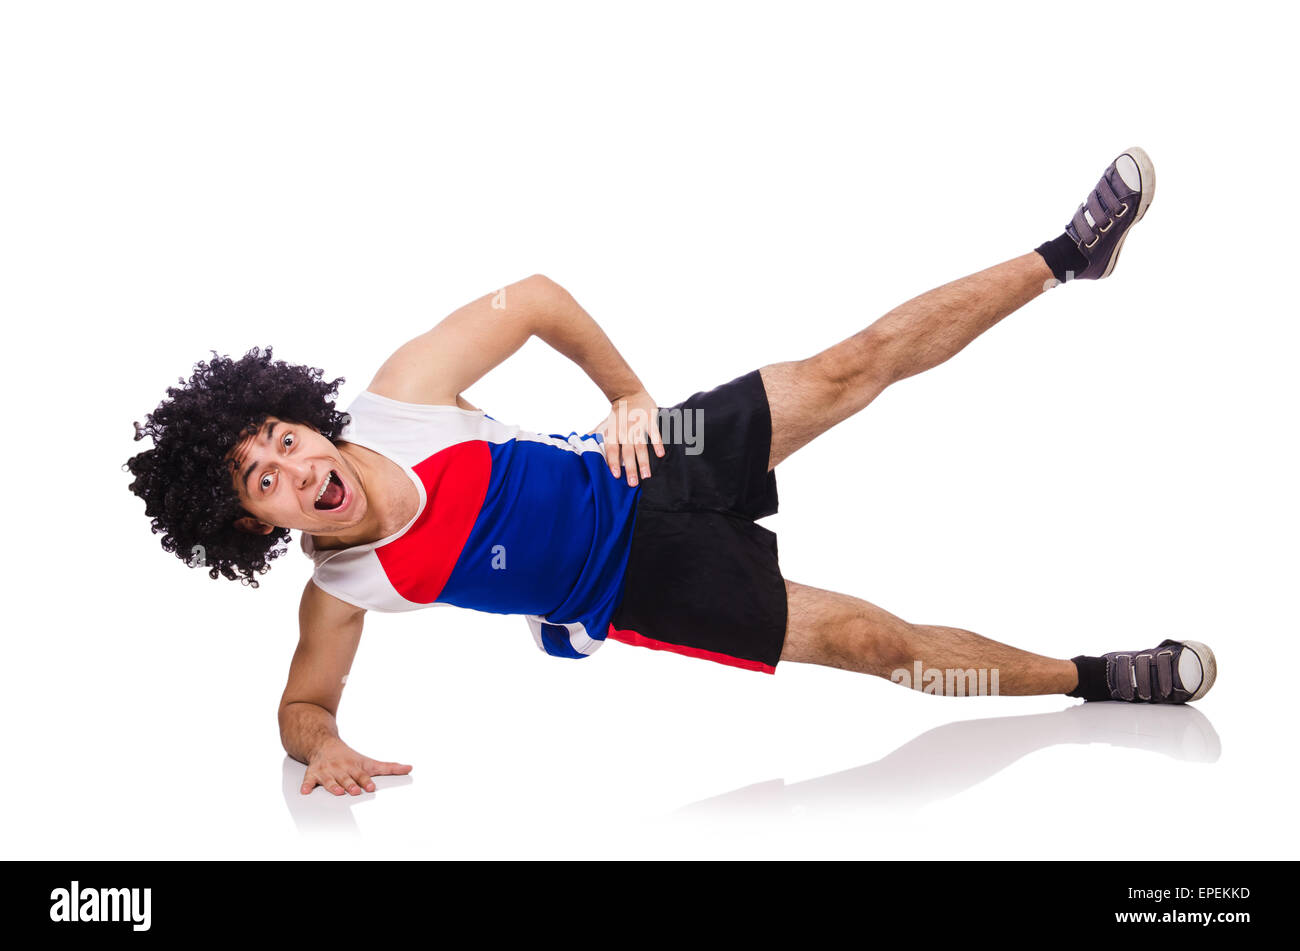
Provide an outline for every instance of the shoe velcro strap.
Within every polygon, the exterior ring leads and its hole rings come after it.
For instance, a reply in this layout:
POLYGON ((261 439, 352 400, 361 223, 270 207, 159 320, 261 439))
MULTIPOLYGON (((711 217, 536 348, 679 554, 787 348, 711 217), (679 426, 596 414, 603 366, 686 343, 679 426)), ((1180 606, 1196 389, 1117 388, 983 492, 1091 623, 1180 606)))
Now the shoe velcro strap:
POLYGON ((1093 219, 1095 224, 1098 228, 1105 227, 1111 215, 1107 211, 1098 195, 1097 191, 1093 191, 1088 197, 1087 202, 1087 208, 1093 219))
POLYGON ((1133 662, 1136 682, 1136 696, 1143 700, 1168 699, 1175 690, 1172 661, 1174 652, 1166 650, 1157 653, 1145 652, 1137 655, 1133 662))
POLYGON ((1112 218, 1119 211, 1123 203, 1104 177, 1099 183, 1096 192, 1100 198, 1101 202, 1105 206, 1108 218, 1112 218))
POLYGON ((1117 654, 1113 658, 1111 672, 1111 688, 1113 692, 1118 694, 1119 698, 1125 700, 1132 700, 1135 694, 1134 685, 1134 670, 1132 656, 1127 654, 1117 654))
POLYGON ((1162 697, 1169 698, 1174 692, 1175 688, 1173 664, 1173 651, 1166 650, 1159 652, 1156 656, 1156 664, 1162 697))
POLYGON ((1081 244, 1090 244, 1094 242, 1097 236, 1092 227, 1088 224, 1084 214, 1084 207, 1081 205, 1076 211, 1071 223, 1075 232, 1074 238, 1081 244))

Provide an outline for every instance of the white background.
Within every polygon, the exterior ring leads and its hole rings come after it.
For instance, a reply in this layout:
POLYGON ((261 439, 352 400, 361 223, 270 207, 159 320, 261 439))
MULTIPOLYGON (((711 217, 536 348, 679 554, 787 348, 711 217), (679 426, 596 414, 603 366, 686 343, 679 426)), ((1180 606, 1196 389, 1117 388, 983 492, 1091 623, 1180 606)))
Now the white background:
MULTIPOLYGON (((0 715, 6 756, 0 847, 4 858, 467 857, 1296 857, 1295 784, 1297 311, 1294 294, 1294 7, 1249 4, 762 4, 44 3, 0 7, 0 304, 3 308, 5 619, 0 715), (556 278, 596 317, 662 405, 770 362, 803 357, 848 336, 908 296, 1026 251, 1058 233, 1113 156, 1137 143, 1158 166, 1159 194, 1109 281, 1060 287, 1002 323, 941 369, 905 382, 779 467, 781 560, 791 580, 859 595, 913 621, 959 626, 1055 657, 1150 646, 1170 635, 1204 640, 1218 652, 1220 683, 1195 707, 1157 710, 1056 698, 942 699, 848 672, 784 664, 773 677, 612 643, 580 663, 543 656, 520 619, 453 610, 370 617, 339 716, 343 738, 366 754, 415 764, 362 799, 297 795, 302 769, 281 751, 274 714, 297 636, 295 609, 310 563, 293 550, 252 590, 190 570, 158 547, 121 464, 139 449, 131 428, 198 359, 271 343, 280 357, 345 376, 344 406, 393 349, 466 301, 535 271, 556 278)), ((600 392, 571 364, 536 340, 466 393, 493 416, 544 432, 586 431, 605 414, 600 392)))

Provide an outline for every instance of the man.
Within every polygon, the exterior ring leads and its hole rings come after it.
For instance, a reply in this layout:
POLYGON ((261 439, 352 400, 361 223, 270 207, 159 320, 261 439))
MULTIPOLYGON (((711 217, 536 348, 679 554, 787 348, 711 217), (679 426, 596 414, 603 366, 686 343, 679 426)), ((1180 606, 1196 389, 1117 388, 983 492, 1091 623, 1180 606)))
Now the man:
POLYGON ((526 617, 538 646, 554 656, 585 658, 609 638, 772 674, 780 660, 840 667, 909 683, 914 672, 935 693, 1065 694, 1090 700, 1177 703, 1200 699, 1215 682, 1215 658, 1203 643, 1166 640, 1156 647, 1062 660, 1018 650, 962 629, 910 624, 860 599, 788 581, 780 573, 775 535, 754 521, 777 511, 775 466, 818 435, 864 408, 890 384, 943 363, 1004 317, 1061 281, 1109 277, 1129 232, 1150 206, 1156 181, 1149 157, 1138 147, 1117 156, 1061 234, 1032 252, 930 291, 898 307, 861 332, 807 359, 772 364, 661 410, 596 323, 561 286, 538 274, 474 301, 397 350, 343 415, 333 407, 337 386, 317 370, 273 361, 270 350, 203 363, 137 430, 156 444, 127 463, 165 550, 253 586, 295 528, 315 566, 300 607, 300 637, 278 713, 284 749, 307 766, 302 793, 320 785, 337 795, 374 789, 373 775, 409 772, 410 766, 366 758, 338 738, 335 716, 367 610, 400 611, 447 604, 526 617), (591 433, 546 436, 501 423, 466 401, 461 392, 536 335, 579 365, 610 399, 611 415, 591 433), (936 683, 933 671, 965 676, 936 683))

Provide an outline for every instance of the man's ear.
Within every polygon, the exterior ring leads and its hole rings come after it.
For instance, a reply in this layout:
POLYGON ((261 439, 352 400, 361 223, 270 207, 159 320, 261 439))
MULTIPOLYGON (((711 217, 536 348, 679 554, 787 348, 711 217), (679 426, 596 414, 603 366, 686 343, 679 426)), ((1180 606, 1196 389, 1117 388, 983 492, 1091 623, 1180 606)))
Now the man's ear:
POLYGON ((250 534, 256 534, 265 535, 274 531, 274 526, 252 517, 245 516, 236 519, 233 524, 237 530, 250 534))

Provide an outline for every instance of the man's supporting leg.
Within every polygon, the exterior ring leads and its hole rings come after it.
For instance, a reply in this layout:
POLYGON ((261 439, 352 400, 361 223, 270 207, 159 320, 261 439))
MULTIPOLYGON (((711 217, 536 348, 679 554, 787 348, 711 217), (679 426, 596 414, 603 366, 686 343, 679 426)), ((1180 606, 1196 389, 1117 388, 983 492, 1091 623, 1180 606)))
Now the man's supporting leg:
MULTIPOLYGON (((992 671, 997 670, 997 693, 1004 695, 1065 694, 1077 686, 1077 669, 1071 660, 1055 659, 1017 649, 962 629, 909 623, 859 598, 786 581, 788 610, 787 631, 781 661, 816 664, 867 673, 890 679, 895 671, 906 671, 910 683, 919 661, 922 671, 986 671, 984 683, 992 684, 992 671)), ((943 678, 938 692, 949 692, 947 676, 943 678)), ((966 693, 977 692, 966 684, 966 693)))
POLYGON ((807 359, 769 365, 760 369, 772 416, 772 438, 768 470, 823 432, 864 408, 890 384, 929 369, 949 359, 990 327, 1043 292, 1056 281, 1043 256, 1032 252, 934 289, 899 306, 857 334, 807 359))

